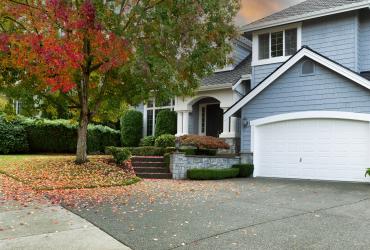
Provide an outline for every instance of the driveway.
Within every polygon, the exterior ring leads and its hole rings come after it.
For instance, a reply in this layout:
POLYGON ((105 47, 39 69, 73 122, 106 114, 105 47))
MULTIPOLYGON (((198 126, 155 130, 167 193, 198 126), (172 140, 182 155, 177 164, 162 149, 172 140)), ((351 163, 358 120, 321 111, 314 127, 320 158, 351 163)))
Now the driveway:
MULTIPOLYGON (((227 181, 213 182, 204 182, 201 190, 188 190, 187 192, 173 191, 157 200, 132 198, 127 204, 102 204, 96 207, 81 208, 73 211, 91 222, 115 238, 133 249, 318 249, 370 249, 370 184, 337 183, 325 182, 267 179, 236 179, 227 181)), ((195 182, 183 182, 182 185, 199 185, 195 182)), ((178 185, 174 180, 168 185, 178 185)))

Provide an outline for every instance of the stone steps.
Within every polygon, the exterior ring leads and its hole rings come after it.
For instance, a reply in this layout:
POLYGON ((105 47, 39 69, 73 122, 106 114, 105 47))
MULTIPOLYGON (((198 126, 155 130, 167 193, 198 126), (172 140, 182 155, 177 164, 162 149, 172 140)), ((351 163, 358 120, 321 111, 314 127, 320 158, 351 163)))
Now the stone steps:
POLYGON ((132 157, 132 165, 137 176, 141 178, 154 179, 172 179, 172 175, 169 171, 168 167, 165 165, 163 157, 153 156, 148 157, 146 156, 134 156, 136 157, 132 157))

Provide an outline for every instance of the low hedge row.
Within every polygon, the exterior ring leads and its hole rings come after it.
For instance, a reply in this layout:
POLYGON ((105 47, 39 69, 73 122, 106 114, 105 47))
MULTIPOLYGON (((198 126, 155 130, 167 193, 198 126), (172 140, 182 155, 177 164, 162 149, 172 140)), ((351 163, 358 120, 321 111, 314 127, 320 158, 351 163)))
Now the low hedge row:
POLYGON ((212 169, 211 168, 207 169, 189 169, 187 172, 187 177, 192 180, 219 180, 229 178, 233 178, 237 177, 239 173, 239 169, 237 168, 216 169, 212 169))
MULTIPOLYGON (((53 120, 39 119, 19 118, 18 120, 11 122, 7 122, 3 119, 0 118, 0 153, 6 154, 7 153, 76 153, 77 137, 77 124, 73 124, 66 120, 53 120)), ((88 130, 88 139, 87 144, 89 153, 95 153, 104 152, 105 146, 120 146, 120 132, 111 128, 99 125, 89 125, 88 130)))

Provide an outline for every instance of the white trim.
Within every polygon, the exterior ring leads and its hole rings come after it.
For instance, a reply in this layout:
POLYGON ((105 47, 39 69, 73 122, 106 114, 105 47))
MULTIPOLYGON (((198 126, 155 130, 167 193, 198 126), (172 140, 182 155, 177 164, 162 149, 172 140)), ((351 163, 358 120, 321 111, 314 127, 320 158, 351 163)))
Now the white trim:
POLYGON ((235 66, 231 64, 232 65, 227 65, 223 68, 222 69, 218 69, 214 70, 214 73, 217 73, 230 71, 234 70, 236 66, 235 66))
POLYGON ((342 13, 351 11, 364 8, 370 8, 370 0, 365 0, 359 3, 355 3, 324 10, 316 11, 302 15, 295 16, 282 19, 278 20, 275 20, 253 24, 248 24, 240 28, 240 32, 250 32, 254 31, 268 28, 281 25, 312 19, 327 16, 342 13))
POLYGON ((230 109, 224 114, 224 120, 231 116, 235 113, 250 101, 272 83, 284 73, 304 57, 307 57, 323 65, 339 74, 364 87, 370 90, 370 81, 342 66, 337 64, 330 60, 306 48, 303 48, 287 62, 284 64, 273 73, 269 77, 264 80, 246 96, 238 102, 230 109))
POLYGON ((311 119, 330 119, 351 120, 362 121, 366 122, 370 122, 370 114, 358 113, 349 112, 335 111, 303 111, 305 112, 300 112, 288 113, 272 116, 251 121, 251 126, 256 127, 273 123, 292 120, 311 119))
POLYGON ((209 85, 203 85, 199 87, 197 91, 199 92, 213 90, 217 90, 228 89, 232 87, 232 83, 227 83, 225 84, 209 85))
POLYGON ((256 66, 268 64, 281 63, 286 61, 292 56, 285 56, 285 31, 291 29, 297 29, 297 50, 299 50, 302 46, 302 23, 294 23, 296 24, 292 24, 280 27, 271 28, 271 29, 254 32, 253 33, 253 45, 252 60, 251 67, 256 66), (283 30, 283 56, 277 57, 271 57, 271 33, 278 32, 283 30), (259 35, 263 34, 267 34, 268 33, 269 35, 269 58, 267 59, 259 59, 259 35))
POLYGON ((239 79, 237 83, 232 86, 232 90, 235 90, 243 81, 250 80, 251 78, 251 74, 246 74, 248 75, 242 75, 241 79, 239 79))

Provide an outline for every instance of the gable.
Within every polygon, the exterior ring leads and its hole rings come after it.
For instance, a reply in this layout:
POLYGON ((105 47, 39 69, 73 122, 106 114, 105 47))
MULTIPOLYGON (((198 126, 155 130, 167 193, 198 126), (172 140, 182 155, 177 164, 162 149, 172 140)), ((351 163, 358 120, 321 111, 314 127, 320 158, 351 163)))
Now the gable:
POLYGON ((258 85, 246 96, 233 105, 224 115, 224 119, 228 118, 238 111, 244 106, 252 100, 258 95, 266 88, 273 83, 289 70, 302 60, 303 58, 307 58, 313 61, 318 65, 320 65, 330 70, 333 74, 337 74, 359 85, 366 89, 370 90, 370 82, 366 79, 360 75, 352 71, 321 55, 307 47, 304 47, 299 51, 287 61, 278 68, 266 78, 258 85))

